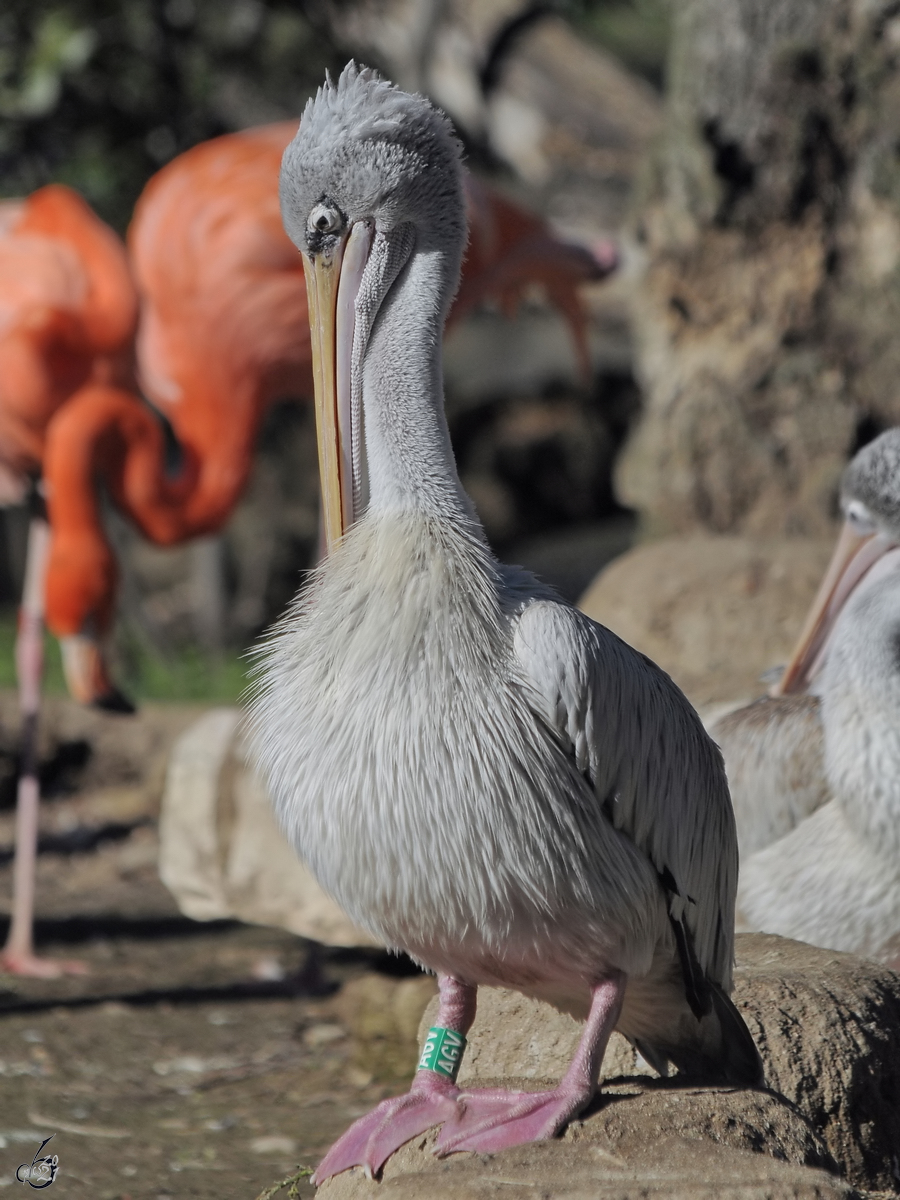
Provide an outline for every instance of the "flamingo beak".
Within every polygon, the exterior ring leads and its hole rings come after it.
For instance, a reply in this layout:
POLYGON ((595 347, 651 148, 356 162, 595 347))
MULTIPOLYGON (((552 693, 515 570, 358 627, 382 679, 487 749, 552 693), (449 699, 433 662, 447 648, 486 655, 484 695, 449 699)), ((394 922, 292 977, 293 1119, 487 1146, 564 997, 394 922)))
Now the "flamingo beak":
POLYGON ((319 253, 313 259, 303 252, 311 333, 317 435, 326 551, 331 553, 355 518, 354 491, 354 426, 360 417, 354 413, 352 381, 356 301, 372 241, 372 228, 367 222, 355 222, 330 255, 319 253))
POLYGON ((877 561, 898 544, 883 533, 861 535, 847 521, 843 527, 832 557, 788 664, 780 681, 769 691, 773 697, 804 691, 822 664, 824 647, 849 596, 877 561))
POLYGON ((111 680, 100 646, 94 638, 83 634, 77 634, 59 637, 64 673, 70 694, 78 702, 114 712, 129 714, 135 711, 134 706, 111 680))

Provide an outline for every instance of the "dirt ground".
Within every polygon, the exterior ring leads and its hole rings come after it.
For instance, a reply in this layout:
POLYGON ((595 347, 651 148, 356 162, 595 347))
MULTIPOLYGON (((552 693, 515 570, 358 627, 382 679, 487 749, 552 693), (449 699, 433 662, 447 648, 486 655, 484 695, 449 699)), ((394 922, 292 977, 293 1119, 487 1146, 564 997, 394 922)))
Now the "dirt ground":
MULTIPOLYGON (((166 1196, 250 1200, 303 1165, 313 1167, 335 1136, 379 1099, 402 1088, 401 1073, 414 1067, 414 1043, 397 1035, 382 1025, 368 1043, 355 1022, 361 996, 389 996, 398 988, 424 1009, 430 985, 412 980, 405 964, 373 953, 323 950, 280 931, 223 922, 202 925, 181 917, 156 874, 156 822, 167 748, 197 709, 149 706, 138 717, 125 719, 84 712, 63 700, 47 705, 44 726, 45 789, 38 876, 39 952, 84 960, 91 974, 52 981, 24 980, 0 974, 0 1190, 13 1185, 19 1164, 30 1163, 44 1137, 55 1134, 44 1153, 59 1155, 59 1172, 51 1194, 57 1200, 152 1200, 166 1196), (70 749, 81 740, 92 749, 87 757, 70 749)), ((11 890, 12 811, 7 787, 0 812, 0 931, 4 934, 11 890)), ((15 746, 15 704, 0 694, 0 753, 15 746)), ((296 1195, 313 1195, 310 1184, 300 1181, 296 1195)))

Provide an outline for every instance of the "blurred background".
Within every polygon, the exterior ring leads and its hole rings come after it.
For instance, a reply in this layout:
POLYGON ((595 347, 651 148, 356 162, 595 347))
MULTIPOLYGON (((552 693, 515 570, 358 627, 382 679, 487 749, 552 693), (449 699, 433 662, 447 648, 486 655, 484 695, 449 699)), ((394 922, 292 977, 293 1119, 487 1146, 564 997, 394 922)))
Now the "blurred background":
MULTIPOLYGON (((470 169, 567 237, 622 239, 644 153, 660 127, 670 21, 665 0, 609 0, 523 5, 518 0, 276 3, 263 0, 144 0, 17 3, 0 13, 0 195, 18 197, 54 180, 78 189, 100 216, 124 236, 136 198, 151 175, 183 150, 219 134, 298 115, 327 70, 336 73, 351 55, 374 65, 402 85, 428 93, 451 114, 463 139, 470 169)), ((532 566, 574 600, 605 561, 632 543, 635 516, 615 498, 611 480, 614 460, 640 409, 627 311, 632 264, 626 250, 617 278, 583 289, 589 313, 590 375, 580 369, 564 319, 535 287, 513 315, 483 306, 452 333, 447 346, 447 408, 460 471, 500 555, 532 566)), ((106 524, 123 568, 114 667, 136 698, 228 699, 239 695, 245 674, 239 654, 285 606, 313 558, 318 531, 313 413, 302 397, 287 396, 270 411, 260 436, 251 483, 223 534, 172 550, 149 546, 107 505, 106 524)), ((26 514, 12 507, 0 518, 0 601, 5 607, 0 682, 12 684, 11 637, 24 568, 26 514)), ((63 688, 56 647, 48 644, 48 687, 63 688)))
MULTIPOLYGON (((900 16, 892 0, 588 0, 6 0, 0 9, 0 197, 22 197, 52 181, 72 186, 122 237, 147 180, 189 148, 221 134, 298 116, 327 69, 334 75, 352 55, 433 98, 454 120, 475 177, 582 246, 617 246, 617 270, 578 289, 587 320, 585 357, 546 285, 526 288, 515 311, 484 302, 457 324, 445 340, 446 407, 461 475, 500 557, 528 566, 667 669, 700 710, 760 695, 762 670, 785 662, 833 547, 840 473, 853 453, 900 417, 900 16)), ((308 898, 273 894, 298 863, 278 834, 238 741, 236 701, 246 684, 246 650, 291 599, 317 552, 318 486, 312 410, 307 396, 285 394, 266 412, 247 487, 223 531, 167 550, 147 543, 105 497, 104 522, 121 568, 112 664, 116 680, 140 705, 135 718, 99 712, 66 699, 57 645, 50 637, 39 751, 43 804, 39 839, 37 937, 40 947, 77 944, 94 974, 48 982, 3 977, 0 1008, 12 1048, 0 1063, 0 1102, 24 1125, 72 1132, 65 1151, 73 1196, 133 1200, 152 1177, 160 1195, 250 1196, 277 1173, 314 1160, 347 1122, 407 1078, 429 984, 410 964, 309 925, 308 898), (79 1121, 124 1140, 121 1160, 101 1159, 79 1121)), ((26 552, 27 510, 0 507, 0 904, 9 907, 19 729, 12 648, 26 552)))

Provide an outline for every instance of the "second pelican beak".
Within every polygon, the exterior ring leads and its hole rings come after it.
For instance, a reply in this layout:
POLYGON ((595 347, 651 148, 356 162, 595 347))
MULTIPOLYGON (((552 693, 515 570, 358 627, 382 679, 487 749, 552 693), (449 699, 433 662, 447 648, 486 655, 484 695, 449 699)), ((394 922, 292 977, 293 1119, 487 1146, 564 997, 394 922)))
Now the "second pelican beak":
POLYGON ((771 690, 771 695, 780 696, 803 691, 820 665, 822 651, 839 615, 851 593, 870 569, 883 555, 896 546, 895 542, 885 534, 859 534, 848 521, 843 527, 830 562, 788 664, 780 681, 771 690))
POLYGON ((357 490, 354 472, 360 417, 353 393, 355 307, 372 240, 372 228, 367 222, 356 222, 344 235, 331 255, 317 254, 314 259, 303 253, 311 333, 317 433, 326 551, 331 552, 355 518, 355 495, 357 490))

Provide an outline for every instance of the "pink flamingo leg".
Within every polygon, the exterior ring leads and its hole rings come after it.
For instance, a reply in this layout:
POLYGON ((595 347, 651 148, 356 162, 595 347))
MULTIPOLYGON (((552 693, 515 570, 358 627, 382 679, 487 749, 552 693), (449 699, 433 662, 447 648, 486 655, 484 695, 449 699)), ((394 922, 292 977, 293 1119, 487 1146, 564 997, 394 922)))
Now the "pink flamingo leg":
POLYGON ((87 973, 86 965, 75 961, 40 959, 33 952, 33 921, 39 800, 37 753, 37 729, 43 661, 43 620, 44 586, 50 541, 50 528, 44 519, 35 516, 29 526, 26 574, 16 647, 16 661, 22 722, 21 772, 18 784, 12 915, 7 943, 0 955, 0 969, 16 975, 51 978, 67 973, 87 973))
MULTIPOLYGON (((392 1153, 407 1141, 456 1116, 459 1089, 446 1078, 430 1070, 418 1070, 409 1093, 385 1100, 370 1113, 360 1119, 333 1145, 317 1168, 313 1181, 318 1186, 331 1176, 356 1165, 362 1166, 369 1177, 374 1176, 392 1153)), ((474 1020, 477 989, 446 976, 439 976, 440 1002, 436 1025, 465 1035, 474 1020)))
POLYGON ((618 1019, 625 990, 626 976, 616 970, 593 987, 591 1008, 579 1046, 568 1070, 559 1085, 551 1091, 528 1093, 511 1093, 500 1090, 465 1091, 460 1094, 456 1117, 444 1125, 436 1149, 437 1154, 444 1155, 457 1151, 489 1153, 533 1141, 552 1138, 589 1103, 595 1093, 600 1068, 609 1037, 618 1019))

